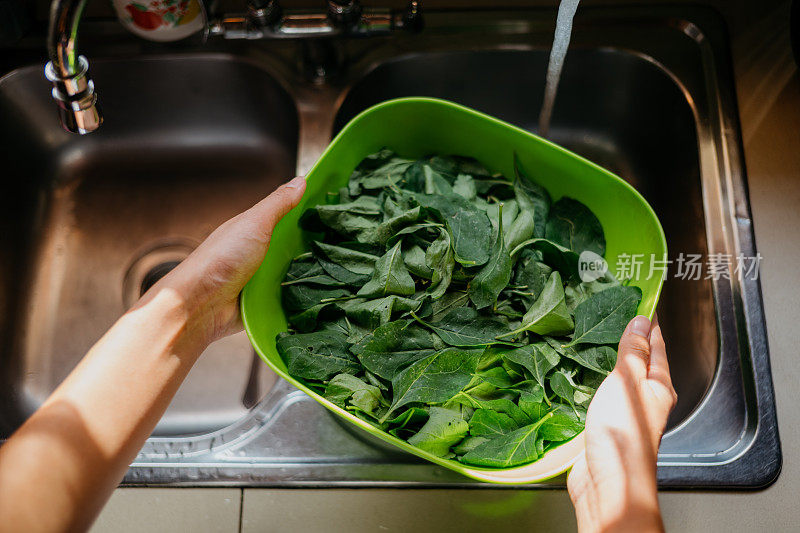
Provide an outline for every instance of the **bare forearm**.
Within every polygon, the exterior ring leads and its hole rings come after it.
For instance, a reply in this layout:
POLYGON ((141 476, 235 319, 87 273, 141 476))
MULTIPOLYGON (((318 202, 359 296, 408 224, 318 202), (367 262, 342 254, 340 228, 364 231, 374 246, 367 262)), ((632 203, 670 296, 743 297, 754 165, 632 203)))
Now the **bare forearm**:
POLYGON ((204 346, 202 331, 193 331, 194 326, 182 298, 175 291, 165 288, 157 292, 121 318, 93 348, 46 402, 0 449, 0 531, 79 530, 87 528, 121 479, 128 466, 149 435, 204 346))

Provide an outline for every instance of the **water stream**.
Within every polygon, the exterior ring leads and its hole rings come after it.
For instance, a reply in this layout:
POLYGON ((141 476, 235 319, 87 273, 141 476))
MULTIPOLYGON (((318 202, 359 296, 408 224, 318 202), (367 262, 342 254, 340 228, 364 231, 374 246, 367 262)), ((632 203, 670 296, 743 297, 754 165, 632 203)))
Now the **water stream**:
POLYGON ((572 29, 573 19, 578 6, 579 0, 561 0, 557 16, 556 27, 547 70, 545 93, 539 117, 538 134, 544 137, 548 136, 554 103, 564 61, 569 45, 572 29))

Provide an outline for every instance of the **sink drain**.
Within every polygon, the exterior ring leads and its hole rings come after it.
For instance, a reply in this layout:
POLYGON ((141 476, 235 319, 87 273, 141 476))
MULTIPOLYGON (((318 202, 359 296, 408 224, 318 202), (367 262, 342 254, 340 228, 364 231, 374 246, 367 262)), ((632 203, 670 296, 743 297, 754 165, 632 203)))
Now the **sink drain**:
POLYGON ((126 272, 123 281, 123 302, 126 309, 132 307, 140 297, 158 281, 176 267, 181 261, 187 257, 196 246, 194 242, 184 241, 171 241, 153 244, 135 256, 126 272))

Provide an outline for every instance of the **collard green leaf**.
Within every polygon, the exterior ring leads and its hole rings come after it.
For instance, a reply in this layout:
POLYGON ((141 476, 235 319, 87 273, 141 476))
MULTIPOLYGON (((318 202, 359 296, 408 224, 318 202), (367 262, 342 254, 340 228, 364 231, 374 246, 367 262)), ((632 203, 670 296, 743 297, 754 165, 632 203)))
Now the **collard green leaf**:
POLYGON ((393 402, 386 416, 395 412, 401 407, 410 403, 419 402, 430 404, 444 402, 451 398, 470 381, 475 370, 481 350, 466 350, 455 348, 447 348, 414 363, 396 375, 392 380, 393 402))
POLYGON ((279 336, 276 342, 276 349, 286 364, 290 374, 301 378, 319 380, 326 380, 339 373, 355 374, 361 369, 360 365, 354 356, 349 353, 346 335, 333 332, 325 331, 309 333, 279 336))
POLYGON ((604 234, 601 223, 590 209, 580 202, 571 198, 565 197, 557 201, 551 208, 546 228, 546 238, 579 254, 585 250, 591 251, 601 256, 605 254, 606 247, 604 234))
POLYGON ((377 260, 372 278, 356 294, 361 297, 373 298, 382 297, 390 295, 407 296, 413 295, 415 291, 415 283, 405 266, 401 250, 401 243, 398 242, 395 246, 377 260))
POLYGON ((458 411, 435 406, 430 408, 430 417, 418 433, 409 438, 408 442, 421 449, 440 457, 452 456, 450 448, 464 439, 470 427, 458 411))
POLYGON ((614 344, 618 343, 625 328, 635 315, 642 297, 641 289, 633 286, 615 286, 594 294, 575 308, 575 329, 570 346, 580 343, 597 344, 614 344))

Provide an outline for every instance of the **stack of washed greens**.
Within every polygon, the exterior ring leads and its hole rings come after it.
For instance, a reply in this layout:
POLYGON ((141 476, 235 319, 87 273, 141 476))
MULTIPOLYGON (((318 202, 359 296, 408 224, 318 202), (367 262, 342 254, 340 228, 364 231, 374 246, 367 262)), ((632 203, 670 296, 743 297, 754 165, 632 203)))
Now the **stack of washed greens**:
POLYGON ((634 316, 642 294, 638 288, 621 284, 608 273, 590 281, 580 281, 578 262, 580 252, 605 253, 605 239, 601 223, 585 205, 567 197, 552 203, 548 192, 528 178, 516 159, 514 180, 492 173, 472 158, 435 156, 417 160, 402 158, 386 148, 362 160, 347 184, 323 204, 305 211, 299 222, 310 238, 310 251, 293 259, 282 285, 282 296, 291 331, 277 336, 277 348, 291 374, 336 404, 389 433, 435 455, 478 466, 506 468, 532 462, 553 446, 573 437, 583 429, 587 406, 600 383, 615 365, 617 344, 628 321, 634 316))

